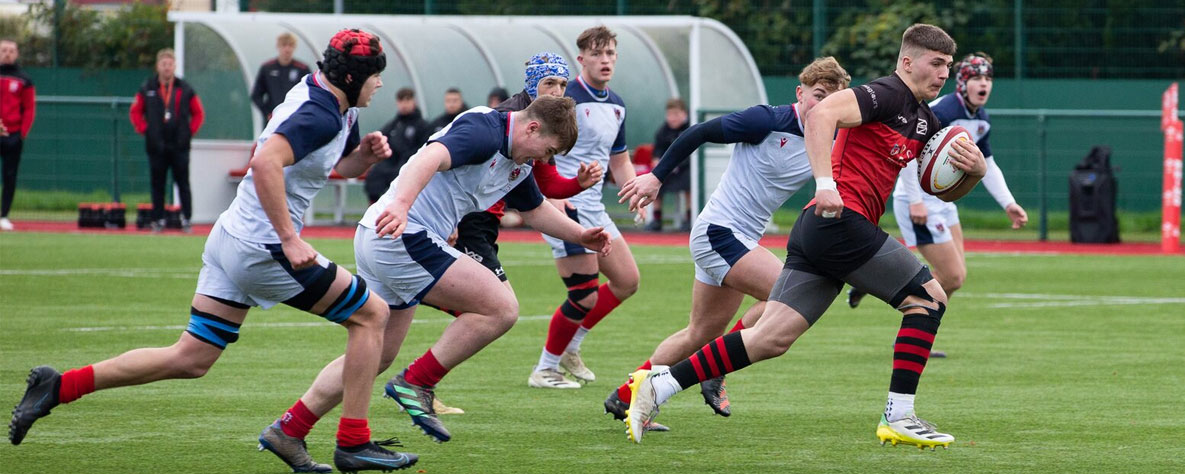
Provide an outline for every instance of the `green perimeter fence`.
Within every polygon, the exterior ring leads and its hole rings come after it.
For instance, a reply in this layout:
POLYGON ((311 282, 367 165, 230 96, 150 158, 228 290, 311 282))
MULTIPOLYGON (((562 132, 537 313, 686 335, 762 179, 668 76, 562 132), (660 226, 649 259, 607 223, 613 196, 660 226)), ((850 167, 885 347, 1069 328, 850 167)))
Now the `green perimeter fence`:
MULTIPOLYGON (((1069 202, 1068 175, 1095 144, 1112 146, 1112 161, 1119 185, 1117 205, 1120 212, 1158 215, 1161 202, 1163 141, 1157 111, 1101 110, 994 109, 991 139, 994 153, 1017 200, 1029 211, 1032 224, 1045 226, 1048 214, 1065 215, 1069 202)), ((136 134, 127 119, 131 98, 42 96, 38 100, 38 121, 25 146, 14 209, 18 218, 69 218, 79 201, 118 200, 131 205, 148 200, 148 172, 142 137, 136 134)), ((999 207, 982 186, 959 203, 962 209, 976 211, 997 211, 999 207)), ((783 206, 789 210, 801 209, 812 194, 811 183, 783 206)), ((716 111, 702 114, 701 121, 727 111, 716 111)), ((209 111, 207 120, 219 121, 219 114, 209 111)), ((355 208, 359 201, 351 198, 350 202, 355 208)))

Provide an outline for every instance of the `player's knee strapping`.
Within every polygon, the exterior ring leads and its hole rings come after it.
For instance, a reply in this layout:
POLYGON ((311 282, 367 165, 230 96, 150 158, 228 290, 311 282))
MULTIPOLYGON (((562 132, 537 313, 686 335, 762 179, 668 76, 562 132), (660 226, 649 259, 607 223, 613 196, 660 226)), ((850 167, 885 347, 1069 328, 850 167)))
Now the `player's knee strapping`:
MULTIPOLYGON (((328 293, 337 276, 337 267, 336 263, 330 262, 328 266, 318 272, 311 278, 307 281, 301 282, 304 286, 304 290, 283 303, 303 311, 308 311, 328 293)), ((302 272, 310 270, 305 268, 302 272)))
POLYGON ((332 322, 340 324, 347 320, 351 315, 365 304, 369 297, 369 292, 366 283, 358 275, 353 275, 349 287, 342 292, 338 297, 321 315, 326 319, 332 322))
POLYGON ((203 312, 191 306, 191 315, 186 332, 198 339, 220 349, 225 349, 228 344, 236 342, 239 337, 240 324, 233 323, 210 313, 203 312))
MULTIPOLYGON (((927 266, 922 266, 915 276, 900 290, 895 294, 889 303, 894 307, 900 310, 904 310, 913 307, 921 307, 929 309, 926 305, 909 305, 903 306, 904 301, 910 296, 915 296, 931 303, 937 302, 924 286, 925 283, 933 279, 932 275, 927 266)), ((940 319, 941 312, 937 315, 940 319)))
POLYGON ((561 278, 568 289, 568 299, 561 305, 560 310, 564 316, 577 321, 583 320, 590 308, 587 308, 580 304, 579 301, 596 292, 599 284, 598 278, 598 274, 576 274, 561 278))

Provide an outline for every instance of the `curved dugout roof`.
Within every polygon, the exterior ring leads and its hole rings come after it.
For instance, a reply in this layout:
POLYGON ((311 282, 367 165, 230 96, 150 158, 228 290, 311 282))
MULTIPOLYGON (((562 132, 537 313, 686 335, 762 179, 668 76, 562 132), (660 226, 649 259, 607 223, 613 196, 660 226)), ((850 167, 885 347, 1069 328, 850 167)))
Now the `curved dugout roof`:
POLYGON ((672 97, 683 97, 694 112, 701 109, 736 110, 767 101, 764 85, 749 51, 732 31, 716 20, 682 16, 608 17, 482 16, 412 16, 169 12, 169 19, 177 23, 175 38, 179 73, 191 80, 210 108, 218 107, 231 117, 252 116, 252 130, 226 132, 222 138, 251 138, 262 129, 263 119, 249 104, 250 87, 261 64, 275 56, 275 37, 288 30, 300 38, 295 57, 313 67, 328 39, 341 28, 356 27, 380 34, 388 55, 388 66, 383 75, 384 87, 370 106, 361 112, 360 124, 364 131, 376 130, 395 115, 394 92, 402 87, 412 87, 427 121, 443 111, 443 92, 450 87, 460 88, 468 106, 484 105, 488 91, 500 85, 513 94, 523 89, 524 61, 539 51, 562 53, 573 68, 573 78, 579 71, 575 41, 582 30, 601 23, 611 28, 618 37, 618 64, 610 86, 627 104, 627 140, 631 147, 650 141, 665 115, 665 101, 672 97))

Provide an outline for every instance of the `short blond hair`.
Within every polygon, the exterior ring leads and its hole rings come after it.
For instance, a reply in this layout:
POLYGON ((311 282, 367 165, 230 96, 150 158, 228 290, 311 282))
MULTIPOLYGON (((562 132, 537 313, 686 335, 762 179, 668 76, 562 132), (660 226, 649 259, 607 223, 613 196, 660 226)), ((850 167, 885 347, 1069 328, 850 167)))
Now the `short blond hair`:
POLYGON ((809 88, 818 84, 832 91, 836 91, 848 88, 852 79, 849 74, 838 62, 833 56, 827 56, 816 59, 803 69, 798 78, 801 84, 809 88))
POLYGON ((171 48, 164 48, 159 50, 156 54, 156 61, 158 62, 162 59, 166 57, 176 60, 175 51, 171 48))
POLYGON ((296 36, 290 32, 284 32, 277 36, 277 45, 289 45, 296 46, 297 42, 296 36))

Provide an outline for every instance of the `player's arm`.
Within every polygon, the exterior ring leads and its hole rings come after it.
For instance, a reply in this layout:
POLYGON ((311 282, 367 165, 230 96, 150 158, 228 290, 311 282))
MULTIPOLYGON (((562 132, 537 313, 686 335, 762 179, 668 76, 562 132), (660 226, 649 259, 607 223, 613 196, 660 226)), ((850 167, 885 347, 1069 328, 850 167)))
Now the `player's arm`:
POLYGON ((281 241, 283 253, 294 269, 304 268, 315 264, 317 253, 310 245, 303 241, 295 230, 288 210, 283 168, 295 164, 295 154, 292 146, 286 136, 281 134, 272 134, 249 162, 259 202, 281 241))
POLYGON ((987 171, 982 180, 990 194, 1005 211, 1012 223, 1012 229, 1018 229, 1024 226, 1028 222, 1027 212, 1015 200, 1005 180, 1003 173, 992 156, 985 157, 987 171))
POLYGON ((804 134, 807 155, 816 183, 816 215, 827 217, 838 217, 843 209, 843 202, 837 190, 832 171, 832 147, 837 128, 854 128, 862 123, 862 112, 852 89, 846 89, 830 95, 812 108, 805 123, 804 134))
POLYGON ((374 131, 362 137, 359 144, 336 164, 335 169, 342 177, 351 178, 361 176, 374 164, 390 157, 392 153, 385 136, 380 131, 374 131))
POLYGON ((544 205, 543 197, 533 180, 525 180, 509 192, 505 198, 507 206, 519 210, 524 222, 533 228, 548 235, 570 242, 575 242, 585 247, 599 252, 603 255, 608 255, 610 248, 610 235, 601 227, 585 228, 565 215, 553 205, 544 205))
POLYGON ((548 163, 538 163, 533 166, 532 171, 533 176, 544 197, 555 199, 565 199, 576 195, 600 181, 604 175, 599 162, 594 162, 588 163, 580 163, 576 178, 568 178, 558 173, 555 165, 548 163))
POLYGON ((917 177, 918 171, 918 167, 917 160, 912 160, 907 163, 906 167, 901 170, 898 178, 902 183, 902 187, 905 191, 909 207, 909 217, 911 222, 915 224, 923 225, 927 222, 928 212, 922 198, 922 191, 917 177))
POLYGON ((436 172, 448 170, 452 162, 449 149, 440 142, 432 142, 422 148, 408 160, 407 164, 402 168, 398 179, 399 186, 395 187, 395 196, 379 216, 376 222, 376 231, 380 237, 388 235, 399 237, 406 226, 408 213, 419 193, 425 188, 436 172))
POLYGON ((937 196, 943 201, 952 202, 961 198, 970 192, 986 174, 987 168, 986 161, 978 146, 969 141, 961 140, 954 140, 953 149, 948 155, 956 167, 963 170, 966 174, 966 178, 957 186, 949 191, 937 196))

